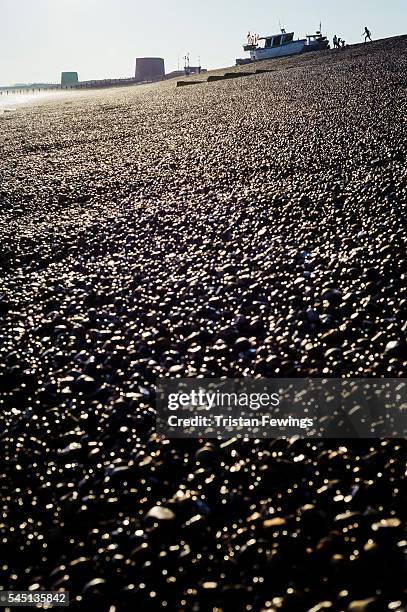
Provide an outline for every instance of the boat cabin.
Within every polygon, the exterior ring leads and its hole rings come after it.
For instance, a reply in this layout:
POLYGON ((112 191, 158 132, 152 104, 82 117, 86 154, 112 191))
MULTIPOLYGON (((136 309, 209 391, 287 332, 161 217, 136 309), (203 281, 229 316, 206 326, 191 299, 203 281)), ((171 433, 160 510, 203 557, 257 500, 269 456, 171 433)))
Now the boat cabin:
POLYGON ((272 48, 276 47, 293 42, 294 37, 294 33, 280 33, 282 34, 275 35, 268 37, 261 38, 258 40, 265 40, 264 48, 272 48))
POLYGON ((264 41, 264 49, 270 49, 280 47, 284 45, 292 43, 294 39, 294 32, 288 33, 284 32, 270 36, 257 38, 254 40, 249 41, 247 45, 244 45, 244 51, 252 51, 259 48, 258 41, 264 41))
POLYGON ((329 42, 326 36, 323 35, 321 31, 317 31, 315 34, 307 35, 306 37, 307 41, 307 45, 306 50, 322 50, 330 48, 329 42))

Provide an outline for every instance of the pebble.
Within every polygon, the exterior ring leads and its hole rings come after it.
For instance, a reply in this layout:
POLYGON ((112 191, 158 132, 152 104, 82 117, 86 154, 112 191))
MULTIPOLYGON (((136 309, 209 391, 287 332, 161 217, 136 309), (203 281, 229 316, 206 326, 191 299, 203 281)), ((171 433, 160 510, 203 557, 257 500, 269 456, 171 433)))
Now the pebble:
POLYGON ((146 517, 160 522, 163 521, 172 521, 175 519, 175 515, 173 511, 166 507, 160 506, 156 506, 147 511, 146 517))
POLYGON ((383 609, 380 605, 376 598, 373 597, 362 600, 358 600, 352 601, 349 605, 347 609, 348 612, 378 612, 383 609))

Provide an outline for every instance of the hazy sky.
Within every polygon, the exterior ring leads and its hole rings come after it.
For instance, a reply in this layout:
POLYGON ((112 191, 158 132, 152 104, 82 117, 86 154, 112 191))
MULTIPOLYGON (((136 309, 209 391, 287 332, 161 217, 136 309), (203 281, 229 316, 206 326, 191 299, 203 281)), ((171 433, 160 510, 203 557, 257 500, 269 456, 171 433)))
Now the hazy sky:
POLYGON ((167 72, 175 69, 187 52, 191 53, 191 64, 196 64, 200 55, 202 66, 211 68, 233 65, 236 57, 244 57, 242 45, 248 30, 264 35, 278 31, 280 23, 299 37, 316 30, 321 19, 324 31, 331 37, 336 33, 350 42, 360 41, 364 26, 368 24, 375 38, 407 33, 407 0, 200 0, 78 0, 0 0, 0 85, 22 82, 59 82, 61 70, 77 70, 81 79, 133 76, 135 56, 159 56, 165 58, 167 72))

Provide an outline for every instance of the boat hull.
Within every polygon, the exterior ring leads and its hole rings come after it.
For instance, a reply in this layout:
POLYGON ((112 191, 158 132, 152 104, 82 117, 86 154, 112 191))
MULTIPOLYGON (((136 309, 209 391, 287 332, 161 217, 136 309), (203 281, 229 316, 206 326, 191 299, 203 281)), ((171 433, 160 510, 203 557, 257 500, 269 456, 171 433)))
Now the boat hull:
POLYGON ((250 54, 252 61, 259 61, 264 60, 299 54, 305 50, 307 42, 306 40, 298 40, 288 44, 276 47, 262 48, 258 48, 250 52, 250 54))

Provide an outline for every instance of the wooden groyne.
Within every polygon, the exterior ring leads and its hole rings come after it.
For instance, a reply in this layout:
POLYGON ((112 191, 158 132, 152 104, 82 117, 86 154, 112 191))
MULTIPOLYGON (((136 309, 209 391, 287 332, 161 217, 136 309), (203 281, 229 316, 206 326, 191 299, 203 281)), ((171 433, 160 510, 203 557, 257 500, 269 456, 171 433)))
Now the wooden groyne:
POLYGON ((228 72, 221 75, 211 75, 207 77, 206 81, 202 80, 198 81, 188 81, 190 80, 177 81, 177 87, 185 87, 183 86, 202 84, 206 82, 209 83, 226 80, 242 78, 257 75, 273 72, 276 70, 274 69, 257 69, 253 72, 244 71, 228 72))

